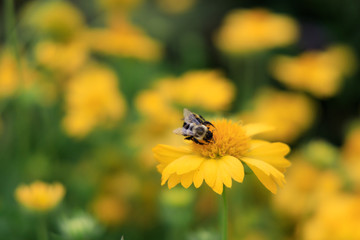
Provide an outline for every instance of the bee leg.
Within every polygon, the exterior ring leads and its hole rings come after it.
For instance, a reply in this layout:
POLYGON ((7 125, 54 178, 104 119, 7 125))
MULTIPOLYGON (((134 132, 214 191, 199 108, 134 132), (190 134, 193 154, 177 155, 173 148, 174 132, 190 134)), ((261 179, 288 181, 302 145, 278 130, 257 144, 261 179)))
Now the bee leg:
POLYGON ((215 128, 213 124, 207 121, 205 121, 204 124, 206 125, 210 125, 214 127, 215 128))
POLYGON ((183 139, 187 140, 193 140, 193 136, 188 136, 183 139))

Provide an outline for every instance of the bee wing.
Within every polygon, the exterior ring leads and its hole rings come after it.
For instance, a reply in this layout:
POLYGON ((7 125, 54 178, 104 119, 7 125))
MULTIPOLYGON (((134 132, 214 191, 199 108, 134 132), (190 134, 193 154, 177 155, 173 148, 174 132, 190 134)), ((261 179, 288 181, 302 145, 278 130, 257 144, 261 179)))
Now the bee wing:
POLYGON ((195 114, 188 110, 189 109, 184 108, 183 115, 184 113, 184 121, 188 123, 196 123, 194 124, 199 125, 201 124, 197 119, 195 114))
POLYGON ((183 135, 183 128, 178 128, 172 131, 174 132, 174 133, 178 135, 183 135))
POLYGON ((192 132, 187 130, 183 128, 178 128, 172 131, 174 132, 174 133, 178 135, 189 136, 193 136, 193 133, 192 132))

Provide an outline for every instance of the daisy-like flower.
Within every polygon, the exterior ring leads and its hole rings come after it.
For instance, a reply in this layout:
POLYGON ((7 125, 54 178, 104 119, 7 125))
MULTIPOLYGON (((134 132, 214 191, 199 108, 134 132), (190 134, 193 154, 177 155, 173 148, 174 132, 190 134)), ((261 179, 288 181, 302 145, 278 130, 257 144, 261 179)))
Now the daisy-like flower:
POLYGON ((153 148, 154 157, 161 163, 157 166, 162 175, 162 186, 167 182, 170 189, 180 183, 183 187, 188 188, 193 184, 198 189, 204 181, 218 194, 222 194, 224 185, 230 189, 234 180, 241 183, 244 178, 244 163, 251 169, 263 185, 273 193, 277 193, 277 185, 282 186, 285 182, 284 173, 290 162, 284 157, 290 150, 286 144, 278 142, 273 143, 261 140, 252 139, 253 136, 259 133, 271 130, 273 129, 268 126, 260 124, 252 124, 244 125, 224 119, 212 122, 215 128, 212 129, 214 141, 208 144, 200 145, 191 141, 187 146, 177 147, 160 144, 153 148))
POLYGON ((60 202, 63 198, 65 194, 65 190, 64 186, 60 183, 49 184, 40 181, 36 181, 29 185, 21 185, 16 188, 15 195, 16 199, 19 203, 25 207, 30 210, 41 212, 46 212, 56 207, 60 202))

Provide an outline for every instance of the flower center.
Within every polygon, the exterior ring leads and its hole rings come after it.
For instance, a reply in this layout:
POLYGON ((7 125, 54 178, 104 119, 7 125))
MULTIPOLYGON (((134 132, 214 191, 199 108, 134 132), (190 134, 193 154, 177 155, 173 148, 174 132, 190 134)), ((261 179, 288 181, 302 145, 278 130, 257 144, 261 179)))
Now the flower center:
POLYGON ((193 151, 198 153, 203 156, 209 158, 215 158, 222 157, 228 155, 233 156, 239 158, 245 154, 248 150, 250 146, 250 138, 246 134, 241 124, 231 122, 224 119, 225 120, 218 120, 211 123, 216 127, 210 129, 213 133, 213 140, 211 143, 202 145, 193 142, 192 145, 193 151))

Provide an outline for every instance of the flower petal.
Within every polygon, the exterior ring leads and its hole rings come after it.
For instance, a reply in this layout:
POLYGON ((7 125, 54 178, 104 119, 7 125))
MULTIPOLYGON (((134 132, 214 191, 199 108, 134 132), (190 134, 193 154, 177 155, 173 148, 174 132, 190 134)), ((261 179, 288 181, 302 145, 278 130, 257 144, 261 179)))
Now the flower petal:
MULTIPOLYGON (((231 188, 232 184, 232 182, 230 174, 224 168, 224 164, 220 164, 220 162, 219 161, 217 172, 217 177, 214 185, 212 188, 216 193, 221 194, 222 194, 223 190, 223 185, 227 186, 227 187, 231 188)), ((237 161, 241 163, 238 159, 237 161)), ((241 165, 242 167, 242 164, 241 165)))
POLYGON ((223 191, 223 183, 221 175, 219 172, 219 167, 218 169, 216 179, 213 187, 212 188, 215 192, 221 195, 223 191))
POLYGON ((162 173, 162 181, 166 181, 169 177, 171 174, 176 173, 180 175, 190 172, 198 168, 204 160, 205 159, 196 155, 184 155, 168 164, 164 169, 162 173))
POLYGON ((282 186, 285 181, 283 173, 279 171, 279 170, 267 163, 263 161, 246 157, 244 157, 240 159, 245 162, 252 170, 265 187, 269 189, 271 192, 276 193, 276 183, 281 186, 282 186))
POLYGON ((228 171, 224 169, 223 164, 219 164, 218 173, 219 176, 220 174, 223 183, 229 188, 231 188, 232 184, 232 182, 231 175, 227 172, 228 171))
POLYGON ((208 159, 204 161, 203 160, 202 166, 201 164, 200 170, 202 173, 206 183, 211 187, 213 187, 215 183, 217 176, 218 161, 214 159, 208 159))
POLYGON ((178 184, 180 183, 180 179, 181 179, 179 175, 175 174, 173 174, 169 177, 168 182, 168 188, 170 189, 174 187, 178 184))
POLYGON ((250 146, 249 151, 251 151, 251 150, 261 146, 262 145, 270 143, 267 141, 256 139, 251 139, 250 142, 250 146))
POLYGON ((274 194, 278 193, 277 192, 277 187, 272 177, 268 175, 264 174, 265 173, 257 168, 258 167, 253 166, 251 167, 250 167, 254 173, 263 185, 270 191, 274 194))
POLYGON ((191 151, 188 147, 177 147, 160 144, 159 144, 152 149, 155 159, 161 163, 169 163, 180 157, 188 154, 192 152, 191 151))
POLYGON ((290 149, 286 144, 278 142, 272 143, 269 142, 256 140, 257 141, 251 141, 250 144, 251 144, 250 151, 245 154, 245 157, 247 157, 264 161, 279 169, 283 169, 288 167, 292 164, 288 160, 284 158, 285 155, 289 153, 290 149))
POLYGON ((269 125, 257 123, 252 123, 254 124, 248 124, 244 126, 243 127, 246 132, 246 135, 250 137, 260 133, 274 130, 275 128, 269 125))
POLYGON ((161 163, 162 164, 158 164, 156 167, 158 171, 158 172, 162 173, 163 169, 167 166, 167 164, 161 163))
POLYGON ((284 178, 284 175, 277 169, 271 165, 261 160, 259 160, 247 157, 242 157, 241 160, 245 162, 249 167, 254 166, 261 170, 262 171, 267 175, 272 175, 277 178, 284 178))
POLYGON ((194 185, 197 189, 198 188, 202 185, 204 178, 202 172, 200 170, 196 170, 198 171, 195 171, 193 179, 194 185))
POLYGON ((193 181, 194 172, 190 172, 185 174, 184 174, 180 176, 181 178, 181 185, 185 188, 189 188, 193 181))
POLYGON ((219 163, 222 169, 226 171, 234 180, 238 182, 242 182, 244 177, 244 169, 243 165, 240 160, 232 156, 225 156, 220 159, 219 163))

